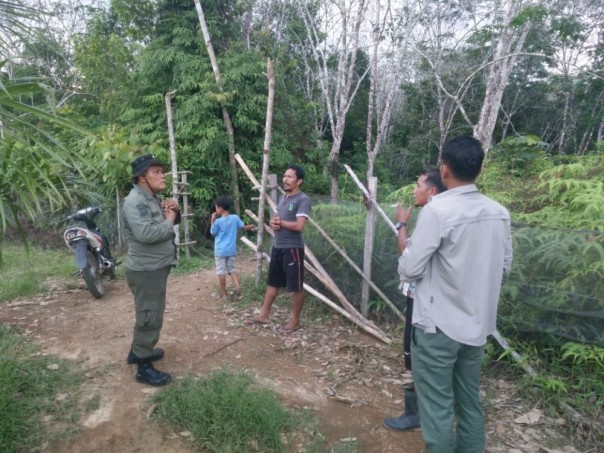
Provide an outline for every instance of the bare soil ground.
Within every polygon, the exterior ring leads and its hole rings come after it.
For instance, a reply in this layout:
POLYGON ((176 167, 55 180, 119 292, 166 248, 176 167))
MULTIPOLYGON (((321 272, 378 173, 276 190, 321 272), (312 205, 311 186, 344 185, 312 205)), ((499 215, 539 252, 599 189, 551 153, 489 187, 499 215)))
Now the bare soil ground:
MULTIPOLYGON (((253 370, 261 381, 276 391, 285 406, 312 408, 320 419, 320 431, 329 438, 327 451, 355 440, 360 452, 384 452, 419 453, 424 448, 420 432, 393 433, 382 426, 383 418, 398 415, 402 410, 402 386, 411 381, 411 376, 403 370, 400 348, 389 347, 358 331, 335 314, 317 322, 306 318, 304 328, 290 335, 279 333, 278 328, 289 316, 289 306, 282 303, 274 307, 272 325, 247 327, 242 321, 259 308, 260 300, 246 311, 233 302, 219 300, 215 296, 217 282, 213 270, 203 270, 194 274, 169 277, 168 302, 160 344, 166 351, 166 357, 156 365, 159 369, 170 372, 176 380, 185 375, 201 376, 226 365, 253 370)), ((159 390, 134 382, 134 368, 124 363, 130 344, 133 319, 132 297, 124 281, 108 282, 107 295, 97 301, 85 289, 65 290, 55 287, 50 293, 28 300, 17 300, 0 306, 0 322, 19 326, 41 345, 44 352, 81 363, 86 377, 82 399, 100 395, 100 407, 80 418, 80 435, 68 444, 47 448, 73 452, 192 452, 186 433, 162 431, 148 416, 148 396, 159 390)), ((539 411, 523 405, 512 384, 501 379, 484 381, 486 398, 488 452, 576 452, 562 436, 564 419, 550 420, 539 411)), ((240 275, 252 275, 252 265, 240 259, 240 275)))

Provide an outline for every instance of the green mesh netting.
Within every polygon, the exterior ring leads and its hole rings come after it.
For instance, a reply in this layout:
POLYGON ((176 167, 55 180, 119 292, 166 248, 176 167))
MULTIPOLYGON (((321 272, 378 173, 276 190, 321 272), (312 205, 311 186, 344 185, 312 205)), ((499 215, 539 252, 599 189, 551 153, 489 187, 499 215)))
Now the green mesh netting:
MULTIPOLYGON (((579 342, 604 346, 604 233, 595 231, 561 230, 515 225, 513 227, 514 259, 511 273, 505 279, 500 300, 498 326, 506 334, 513 332, 551 335, 579 342)), ((365 222, 367 211, 361 202, 347 202, 329 203, 324 200, 313 198, 313 218, 362 270, 363 264, 365 222)), ((372 271, 372 280, 402 312, 405 302, 398 289, 399 283, 397 269, 398 252, 395 235, 382 218, 376 215, 372 271)), ((360 308, 362 279, 345 260, 310 223, 303 234, 307 244, 352 304, 360 308)), ((370 298, 370 309, 388 308, 372 290, 370 298)), ((395 216, 395 210, 385 203, 382 208, 392 220, 395 216)), ((318 282, 312 281, 311 285, 327 293, 318 282)), ((413 217, 411 225, 416 225, 413 217)))

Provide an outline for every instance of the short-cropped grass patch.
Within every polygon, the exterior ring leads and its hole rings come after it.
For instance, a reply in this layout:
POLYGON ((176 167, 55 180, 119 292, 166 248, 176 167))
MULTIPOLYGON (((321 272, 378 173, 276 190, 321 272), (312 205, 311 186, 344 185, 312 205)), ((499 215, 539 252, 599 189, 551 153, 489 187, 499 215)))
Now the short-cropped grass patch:
POLYGON ((6 243, 2 245, 2 254, 3 264, 0 268, 0 302, 12 300, 18 297, 25 297, 37 294, 49 290, 49 282, 56 280, 67 280, 76 281, 74 274, 76 270, 74 257, 67 248, 63 250, 43 249, 37 246, 31 246, 27 249, 22 244, 16 243, 12 244, 6 243))
POLYGON ((259 385, 248 372, 224 368, 203 378, 188 377, 153 396, 152 402, 158 405, 154 416, 161 422, 167 423, 172 429, 189 432, 195 447, 204 451, 227 452, 282 452, 290 450, 288 446, 300 418, 294 412, 282 406, 274 392, 259 385))
POLYGON ((81 380, 80 376, 73 372, 69 363, 51 356, 42 356, 38 354, 35 347, 28 342, 26 338, 15 330, 6 326, 0 326, 0 450, 10 452, 39 451, 43 445, 53 440, 60 440, 73 434, 78 417, 78 385, 81 380), (48 432, 48 427, 43 421, 53 423, 52 432, 48 432))

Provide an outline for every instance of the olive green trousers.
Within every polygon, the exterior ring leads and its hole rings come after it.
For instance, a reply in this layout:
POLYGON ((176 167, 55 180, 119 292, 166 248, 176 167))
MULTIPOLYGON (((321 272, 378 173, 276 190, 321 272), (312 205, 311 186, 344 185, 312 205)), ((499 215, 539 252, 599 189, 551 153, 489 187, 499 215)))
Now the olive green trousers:
POLYGON ((484 346, 471 346, 460 343, 450 338, 437 328, 437 333, 425 333, 422 329, 414 327, 412 333, 411 350, 415 387, 418 397, 420 418, 423 437, 427 453, 483 453, 485 448, 485 422, 479 394, 481 366, 484 353, 484 346), (454 429, 454 418, 457 424, 454 429))
POLYGON ((132 351, 138 358, 143 359, 152 356, 154 347, 159 340, 165 308, 167 280, 172 266, 169 266, 158 270, 150 271, 138 271, 126 270, 126 281, 134 297, 135 309, 135 322, 133 330, 132 351))

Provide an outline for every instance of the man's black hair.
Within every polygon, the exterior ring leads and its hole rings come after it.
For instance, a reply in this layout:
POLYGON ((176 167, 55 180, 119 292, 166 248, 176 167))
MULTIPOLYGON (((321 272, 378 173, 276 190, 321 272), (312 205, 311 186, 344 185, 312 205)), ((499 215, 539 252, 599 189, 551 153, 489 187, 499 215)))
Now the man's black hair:
POLYGON ((305 175, 304 171, 300 166, 293 164, 291 165, 290 165, 285 169, 293 169, 296 174, 297 179, 304 179, 305 175))
POLYGON ((426 176, 426 182, 437 189, 438 193, 441 193, 447 190, 443 183, 440 175, 440 171, 437 169, 433 169, 431 170, 427 170, 422 174, 426 176))
POLYGON ((453 176, 457 179, 465 182, 470 181, 474 181, 480 173, 485 154, 481 144, 478 140, 470 136, 459 136, 448 141, 445 145, 442 152, 442 163, 447 165, 453 176))
POLYGON ((221 196, 217 197, 214 203, 217 206, 225 210, 226 211, 230 211, 231 203, 230 199, 226 196, 221 196))

